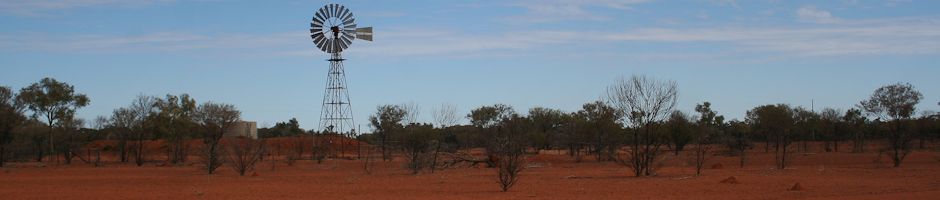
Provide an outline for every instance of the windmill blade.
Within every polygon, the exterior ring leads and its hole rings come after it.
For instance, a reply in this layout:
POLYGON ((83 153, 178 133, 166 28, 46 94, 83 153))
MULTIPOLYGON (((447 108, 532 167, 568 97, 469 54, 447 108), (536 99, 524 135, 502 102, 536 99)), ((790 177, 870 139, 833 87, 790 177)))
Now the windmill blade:
MULTIPOLYGON (((342 37, 343 43, 344 45, 348 47, 348 45, 352 43, 352 41, 347 37, 342 37)), ((346 48, 345 46, 344 48, 346 48)))
POLYGON ((318 17, 314 17, 312 20, 311 25, 312 28, 314 25, 315 24, 319 26, 322 26, 323 22, 322 20, 318 19, 316 18, 318 17))
POLYGON ((316 33, 312 35, 311 36, 311 37, 313 40, 315 44, 316 44, 320 43, 323 38, 323 36, 322 32, 317 32, 319 33, 316 33))
POLYGON ((349 18, 348 20, 344 20, 343 23, 344 24, 355 24, 355 19, 353 18, 349 18))
POLYGON ((343 27, 345 29, 351 29, 349 30, 354 29, 355 29, 357 25, 355 24, 350 24, 343 27))
MULTIPOLYGON (((313 17, 312 21, 317 22, 322 25, 324 20, 326 19, 324 18, 323 17, 320 13, 321 12, 316 12, 314 17, 313 17)), ((322 12, 322 9, 321 10, 322 12)))
MULTIPOLYGON (((340 41, 336 42, 338 43, 338 47, 340 47, 339 50, 342 51, 344 49, 348 48, 348 47, 347 43, 340 41)), ((343 38, 344 40, 346 39, 344 38, 343 38)))
POLYGON ((324 37, 322 33, 318 33, 318 35, 315 35, 315 42, 319 48, 323 49, 324 45, 328 39, 324 37))
POLYGON ((312 35, 312 33, 320 32, 322 31, 322 27, 315 27, 310 29, 312 35))
POLYGON ((351 19, 355 19, 353 17, 353 13, 350 12, 344 19, 343 17, 343 21, 347 21, 351 19))
POLYGON ((329 18, 326 15, 325 7, 322 8, 321 7, 315 15, 320 18, 321 21, 325 21, 329 18))
POLYGON ((329 15, 327 15, 331 18, 336 16, 336 4, 330 4, 329 7, 329 15))
POLYGON ((350 30, 348 29, 343 31, 343 34, 352 39, 355 39, 356 35, 354 30, 350 30))
POLYGON ((337 18, 343 19, 342 18, 346 17, 344 16, 350 11, 343 6, 343 5, 339 5, 337 18))

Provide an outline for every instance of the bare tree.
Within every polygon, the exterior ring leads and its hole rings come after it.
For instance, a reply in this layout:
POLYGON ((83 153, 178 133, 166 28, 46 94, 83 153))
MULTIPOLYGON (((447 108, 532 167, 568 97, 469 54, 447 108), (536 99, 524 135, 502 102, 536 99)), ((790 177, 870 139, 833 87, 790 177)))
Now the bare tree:
POLYGON ((894 133, 888 135, 889 143, 892 152, 891 156, 895 167, 899 167, 904 158, 909 155, 912 137, 910 132, 902 130, 902 120, 908 120, 915 112, 915 106, 919 103, 923 96, 919 91, 915 90, 911 84, 907 83, 895 83, 897 84, 887 85, 876 89, 869 99, 860 102, 859 107, 868 113, 882 119, 891 119, 894 125, 894 133))
POLYGON ((654 174, 653 164, 656 160, 660 152, 660 146, 664 143, 657 135, 654 124, 661 121, 676 107, 678 96, 678 87, 675 81, 666 81, 635 75, 628 79, 622 78, 607 88, 607 96, 610 103, 628 116, 629 121, 624 124, 629 124, 637 129, 633 133, 631 150, 626 158, 620 159, 622 163, 633 169, 636 176, 649 176, 654 174))
POLYGON ((456 113, 456 107, 452 105, 448 104, 441 104, 440 107, 437 107, 432 110, 432 115, 435 122, 438 126, 441 131, 439 134, 438 139, 434 142, 436 146, 434 151, 432 160, 431 173, 433 173, 437 167, 438 160, 439 154, 441 150, 444 143, 443 139, 447 133, 448 127, 452 126, 457 123, 458 117, 456 113))
POLYGON ((505 119, 497 126, 497 130, 494 133, 490 150, 492 151, 496 158, 497 177, 503 192, 507 191, 517 182, 521 172, 525 167, 525 153, 526 143, 524 134, 528 132, 527 119, 514 115, 511 118, 505 119))
POLYGON ((137 166, 142 166, 145 160, 144 145, 144 140, 152 134, 154 126, 152 118, 155 114, 157 107, 157 98, 151 96, 139 95, 132 103, 128 109, 136 114, 133 115, 137 117, 134 122, 132 128, 136 142, 134 154, 135 162, 137 166))
POLYGON ((202 126, 203 142, 205 146, 204 153, 204 161, 206 165, 207 174, 212 174, 222 163, 220 157, 220 141, 223 137, 225 132, 229 130, 240 118, 240 112, 232 105, 215 103, 211 102, 207 102, 200 105, 197 109, 195 116, 196 121, 202 126))
POLYGON ((227 148, 225 152, 228 156, 228 159, 231 166, 239 175, 244 176, 246 172, 254 171, 255 165, 260 162, 265 150, 265 144, 263 140, 248 138, 234 138, 225 140, 227 148))

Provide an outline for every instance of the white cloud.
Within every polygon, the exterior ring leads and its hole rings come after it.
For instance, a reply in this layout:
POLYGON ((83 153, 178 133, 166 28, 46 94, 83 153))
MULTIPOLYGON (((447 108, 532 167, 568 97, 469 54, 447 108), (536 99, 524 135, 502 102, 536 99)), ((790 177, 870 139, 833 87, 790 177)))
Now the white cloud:
POLYGON ((833 16, 829 11, 821 10, 811 6, 802 7, 795 11, 796 15, 800 21, 818 23, 837 23, 841 21, 840 19, 833 16))
POLYGON ((149 5, 155 3, 168 2, 173 0, 5 0, 0 3, 0 14, 27 16, 39 16, 48 15, 53 11, 80 8, 84 7, 105 6, 138 6, 149 5))
POLYGON ((527 0, 512 2, 511 6, 521 7, 525 9, 525 14, 509 17, 510 20, 518 22, 548 22, 572 20, 605 20, 607 18, 588 8, 595 7, 622 10, 631 10, 633 5, 646 2, 649 0, 541 0, 537 1, 527 0))
MULTIPOLYGON (((488 56, 512 54, 524 54, 546 56, 574 53, 576 48, 602 48, 617 51, 645 52, 637 49, 629 49, 636 44, 653 45, 660 43, 674 46, 707 44, 708 48, 718 51, 761 53, 778 57, 812 56, 927 55, 940 54, 940 26, 935 19, 908 19, 884 20, 867 22, 852 22, 804 27, 728 27, 693 28, 637 28, 620 31, 601 31, 587 32, 564 30, 540 30, 481 34, 439 29, 431 31, 402 28, 379 30, 374 42, 356 41, 350 51, 357 55, 372 56, 488 56)), ((156 52, 190 54, 195 53, 211 53, 227 55, 254 55, 307 56, 318 52, 310 42, 306 32, 301 31, 264 34, 200 34, 180 32, 166 32, 128 36, 98 35, 62 36, 50 33, 0 33, 0 52, 70 52, 93 53, 125 53, 156 52)), ((672 48, 666 52, 675 54, 702 53, 687 51, 680 48, 672 48)))

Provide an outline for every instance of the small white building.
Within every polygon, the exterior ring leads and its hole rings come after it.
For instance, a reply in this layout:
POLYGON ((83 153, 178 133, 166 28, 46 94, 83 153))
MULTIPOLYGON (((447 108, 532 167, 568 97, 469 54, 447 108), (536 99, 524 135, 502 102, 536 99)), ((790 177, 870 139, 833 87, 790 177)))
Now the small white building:
POLYGON ((258 139, 257 128, 257 123, 252 121, 237 121, 231 128, 225 132, 224 137, 243 137, 255 139, 258 139))

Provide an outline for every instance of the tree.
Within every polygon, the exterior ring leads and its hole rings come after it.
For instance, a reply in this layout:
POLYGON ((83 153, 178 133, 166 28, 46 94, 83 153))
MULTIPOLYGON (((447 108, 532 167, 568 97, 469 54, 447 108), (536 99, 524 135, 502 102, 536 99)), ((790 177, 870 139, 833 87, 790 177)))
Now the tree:
POLYGON ((497 127, 501 125, 502 122, 516 116, 518 116, 511 106, 503 104, 495 104, 491 106, 482 106, 476 109, 471 110, 467 117, 470 119, 471 123, 481 134, 485 138, 489 139, 486 145, 487 161, 488 167, 495 167, 498 165, 496 156, 501 147, 495 145, 500 145, 497 141, 493 139, 498 133, 497 127))
POLYGON ((304 129, 300 128, 299 123, 296 118, 292 118, 286 122, 280 122, 276 123, 274 127, 268 128, 263 128, 258 130, 259 133, 259 137, 264 138, 269 138, 290 136, 294 136, 304 134, 304 129))
POLYGON ((75 113, 76 110, 88 105, 90 101, 88 97, 84 94, 76 93, 74 87, 64 82, 60 82, 52 78, 43 78, 40 82, 34 83, 27 87, 23 88, 18 96, 18 100, 24 103, 29 110, 33 112, 33 117, 37 118, 41 117, 45 119, 48 127, 48 147, 50 154, 55 155, 54 137, 53 139, 54 128, 63 120, 71 118, 75 113))
POLYGON ((622 118, 622 113, 615 108, 601 101, 596 101, 591 103, 587 103, 583 105, 581 110, 576 113, 576 117, 582 118, 586 126, 582 126, 581 131, 586 131, 593 147, 593 151, 598 161, 613 160, 621 143, 621 131, 620 127, 622 126, 619 122, 622 118))
POLYGON ((508 191, 518 180, 520 173, 525 168, 525 158, 524 158, 526 143, 524 135, 528 130, 527 123, 527 119, 514 114, 512 116, 503 119, 492 133, 492 140, 487 152, 495 157, 497 172, 497 177, 503 192, 508 191))
POLYGON ((895 84, 883 86, 875 90, 868 100, 861 101, 859 107, 867 112, 882 119, 890 119, 894 125, 893 133, 888 135, 889 146, 892 152, 891 156, 895 167, 899 167, 904 158, 910 153, 911 139, 912 141, 911 133, 902 130, 902 120, 908 120, 915 111, 916 104, 919 103, 923 96, 919 91, 915 90, 911 84, 907 83, 897 83, 895 84))
POLYGON ((826 152, 834 151, 838 152, 838 142, 841 140, 844 127, 843 124, 844 124, 841 120, 841 115, 842 111, 838 109, 830 108, 824 108, 820 114, 820 128, 822 139, 825 141, 824 148, 826 152))
POLYGON ((626 124, 630 124, 636 129, 633 133, 631 151, 627 158, 621 162, 634 170, 635 176, 649 176, 654 174, 653 164, 660 153, 659 149, 663 142, 656 133, 654 124, 662 121, 676 106, 678 95, 678 87, 675 81, 663 81, 643 76, 634 75, 629 79, 622 78, 607 89, 608 101, 619 111, 627 115, 629 120, 626 124))
POLYGON ((211 102, 207 102, 202 104, 197 108, 194 116, 198 124, 202 126, 203 145, 205 145, 204 160, 208 174, 212 174, 221 164, 220 153, 220 142, 223 137, 225 132, 231 128, 240 118, 240 113, 234 105, 215 103, 211 102))
POLYGON ((434 149, 432 145, 433 140, 437 139, 437 135, 432 125, 426 124, 410 123, 404 128, 409 131, 399 134, 397 139, 404 153, 406 161, 406 166, 413 174, 417 174, 422 170, 433 166, 434 163, 430 154, 434 149))
POLYGON ((448 128, 456 124, 458 119, 456 108, 455 106, 447 104, 441 104, 441 106, 433 109, 432 112, 432 116, 434 120, 438 125, 440 132, 435 143, 436 146, 434 152, 432 160, 431 173, 434 173, 436 166, 438 162, 438 154, 442 151, 442 146, 445 142, 445 137, 449 135, 448 132, 448 128))
POLYGON ((711 152, 711 146, 723 123, 724 116, 719 115, 711 109, 711 103, 706 101, 701 104, 696 105, 695 110, 699 114, 699 118, 695 123, 696 131, 692 135, 692 141, 694 145, 693 152, 693 162, 696 168, 696 175, 700 175, 703 168, 707 161, 712 157, 711 152))
POLYGON ((788 148, 794 138, 792 131, 795 122, 793 110, 786 104, 778 104, 774 105, 764 105, 756 107, 747 112, 747 119, 748 123, 752 124, 754 131, 766 133, 767 139, 774 142, 776 167, 784 170, 789 162, 788 148))
POLYGON ((375 130, 374 132, 379 136, 381 149, 383 160, 388 161, 391 159, 390 154, 387 149, 387 144, 389 136, 392 132, 397 130, 403 127, 401 123, 404 119, 407 112, 400 105, 383 105, 377 107, 376 112, 369 119, 371 124, 375 130))
POLYGON ((856 108, 848 109, 842 117, 842 121, 846 124, 844 131, 851 133, 852 136, 853 146, 852 152, 857 153, 864 152, 864 149, 866 136, 865 132, 867 131, 865 128, 868 123, 868 119, 862 114, 861 110, 856 108))
POLYGON ((119 108, 114 110, 110 119, 111 126, 116 129, 114 133, 118 134, 117 135, 118 141, 118 147, 120 152, 119 156, 121 162, 127 162, 129 157, 127 145, 130 139, 132 130, 137 118, 137 114, 128 108, 119 108))
POLYGON ((723 125, 724 135, 724 144, 728 147, 730 152, 734 153, 739 155, 739 167, 744 167, 746 159, 746 150, 751 147, 751 141, 749 136, 750 132, 750 126, 745 122, 733 120, 723 125))
POLYGON ((681 111, 676 110, 671 113, 669 119, 664 123, 665 135, 668 140, 672 146, 674 151, 674 155, 678 155, 684 148, 688 144, 692 142, 696 139, 694 134, 697 134, 693 130, 693 126, 690 120, 688 115, 681 111))
POLYGON ((59 127, 60 131, 65 137, 61 143, 58 147, 64 155, 63 157, 66 164, 71 164, 72 158, 78 155, 74 153, 74 152, 81 148, 85 141, 80 138, 77 142, 75 137, 80 134, 81 130, 84 126, 85 123, 83 119, 75 118, 73 116, 68 118, 61 121, 61 125, 59 127))
POLYGON ((528 114, 533 130, 530 134, 528 139, 531 143, 531 146, 537 151, 541 149, 548 149, 553 147, 557 147, 560 143, 562 138, 561 133, 561 128, 565 123, 565 118, 567 114, 560 110, 540 107, 534 107, 529 110, 528 114))
POLYGON ((228 155, 228 159, 231 166, 240 176, 244 176, 246 172, 253 171, 255 166, 261 159, 264 154, 265 144, 263 140, 248 138, 233 138, 230 140, 226 140, 228 149, 224 152, 228 155))
POLYGON ((810 110, 808 110, 802 107, 795 107, 792 111, 795 124, 791 132, 794 137, 792 139, 798 140, 802 140, 802 144, 799 148, 804 152, 809 152, 808 141, 815 141, 817 137, 816 132, 818 128, 820 120, 820 115, 810 110))
POLYGON ((155 123, 154 126, 157 132, 165 138, 166 138, 168 143, 167 154, 170 163, 175 164, 185 162, 187 153, 187 149, 186 140, 195 127, 195 123, 193 120, 193 116, 196 110, 197 105, 194 99, 190 98, 188 94, 181 94, 180 96, 166 95, 165 99, 156 99, 155 106, 157 111, 153 117, 155 123))
POLYGON ((21 102, 17 101, 17 97, 9 87, 0 86, 0 167, 3 167, 6 160, 6 147, 13 141, 13 130, 23 124, 26 120, 21 102))
POLYGON ((141 166, 145 163, 144 140, 150 137, 156 128, 156 119, 155 119, 157 107, 157 98, 151 96, 139 95, 132 102, 128 108, 136 117, 131 127, 131 131, 135 138, 136 143, 135 146, 136 150, 134 152, 135 163, 137 166, 141 166))

